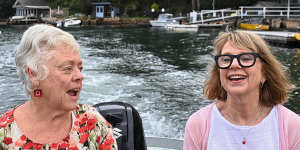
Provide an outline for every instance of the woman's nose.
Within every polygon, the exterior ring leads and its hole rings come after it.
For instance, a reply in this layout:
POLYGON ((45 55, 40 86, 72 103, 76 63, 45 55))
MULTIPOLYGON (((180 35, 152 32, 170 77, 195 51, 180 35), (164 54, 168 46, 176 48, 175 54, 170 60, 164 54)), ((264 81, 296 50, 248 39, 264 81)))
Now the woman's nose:
POLYGON ((234 58, 232 63, 230 67, 231 68, 242 68, 239 63, 237 58, 234 58))
POLYGON ((83 74, 80 69, 76 69, 75 74, 74 72, 73 79, 74 81, 78 81, 78 80, 82 81, 84 78, 83 74))

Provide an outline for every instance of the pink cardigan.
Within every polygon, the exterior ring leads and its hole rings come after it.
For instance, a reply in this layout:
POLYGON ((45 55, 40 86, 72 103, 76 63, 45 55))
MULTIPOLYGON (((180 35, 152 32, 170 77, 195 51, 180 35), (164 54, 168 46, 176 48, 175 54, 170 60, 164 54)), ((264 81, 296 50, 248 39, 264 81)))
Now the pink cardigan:
MULTIPOLYGON (((208 141, 210 126, 211 111, 215 102, 199 110, 189 117, 186 125, 184 139, 184 150, 206 150, 208 141)), ((279 130, 279 134, 280 150, 300 150, 300 118, 297 114, 293 112, 281 105, 278 105, 278 110, 279 130)))

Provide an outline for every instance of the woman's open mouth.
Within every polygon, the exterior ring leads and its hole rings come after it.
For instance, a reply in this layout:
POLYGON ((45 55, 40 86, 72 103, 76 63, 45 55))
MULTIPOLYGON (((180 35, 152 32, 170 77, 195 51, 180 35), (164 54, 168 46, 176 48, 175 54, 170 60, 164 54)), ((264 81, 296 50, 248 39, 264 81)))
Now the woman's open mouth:
POLYGON ((228 80, 233 81, 241 81, 247 78, 247 76, 243 75, 230 75, 226 78, 228 78, 228 80))
MULTIPOLYGON (((67 94, 72 97, 77 97, 79 96, 79 93, 80 89, 78 88, 73 88, 75 89, 71 89, 67 91, 67 94)), ((77 99, 78 98, 76 98, 76 99, 77 99)))

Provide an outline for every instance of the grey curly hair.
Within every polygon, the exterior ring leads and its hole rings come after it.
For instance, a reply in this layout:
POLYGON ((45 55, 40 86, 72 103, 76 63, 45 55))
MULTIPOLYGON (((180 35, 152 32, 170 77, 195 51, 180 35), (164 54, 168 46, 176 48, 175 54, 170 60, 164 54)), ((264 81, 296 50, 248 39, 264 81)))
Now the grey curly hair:
POLYGON ((69 47, 74 51, 79 51, 79 45, 76 41, 74 37, 70 34, 58 28, 49 25, 43 24, 38 24, 28 28, 24 33, 20 42, 16 49, 15 54, 15 61, 18 74, 21 80, 24 85, 26 94, 30 96, 34 88, 35 88, 26 71, 27 66, 31 71, 35 73, 35 80, 37 81, 44 80, 48 75, 48 68, 43 64, 48 60, 49 60, 57 47, 64 45, 69 47))

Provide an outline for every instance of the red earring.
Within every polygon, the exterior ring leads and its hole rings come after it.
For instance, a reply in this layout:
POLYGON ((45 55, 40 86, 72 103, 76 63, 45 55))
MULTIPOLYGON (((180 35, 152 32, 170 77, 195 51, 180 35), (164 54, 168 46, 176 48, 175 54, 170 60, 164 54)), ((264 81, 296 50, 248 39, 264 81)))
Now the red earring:
POLYGON ((34 95, 34 97, 41 97, 42 95, 42 90, 40 89, 34 89, 33 93, 34 95))

